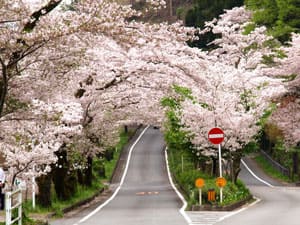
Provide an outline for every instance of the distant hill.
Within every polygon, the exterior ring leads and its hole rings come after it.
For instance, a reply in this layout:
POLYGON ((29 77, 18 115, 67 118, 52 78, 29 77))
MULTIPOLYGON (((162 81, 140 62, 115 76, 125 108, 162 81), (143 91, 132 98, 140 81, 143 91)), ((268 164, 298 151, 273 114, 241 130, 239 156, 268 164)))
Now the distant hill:
MULTIPOLYGON (((160 11, 155 15, 152 14, 147 16, 146 18, 156 21, 166 21, 173 22, 179 19, 184 20, 184 16, 186 11, 192 6, 193 2, 193 0, 166 0, 167 6, 166 4, 166 8, 165 8, 160 11)), ((138 9, 142 8, 145 2, 145 0, 118 0, 119 3, 129 4, 133 4, 133 8, 137 8, 138 9)))

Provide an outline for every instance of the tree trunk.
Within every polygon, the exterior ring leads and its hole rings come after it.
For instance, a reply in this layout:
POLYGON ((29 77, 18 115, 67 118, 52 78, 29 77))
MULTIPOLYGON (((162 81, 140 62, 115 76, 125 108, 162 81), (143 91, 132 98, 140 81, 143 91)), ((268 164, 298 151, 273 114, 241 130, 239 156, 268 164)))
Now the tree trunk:
POLYGON ((66 187, 66 178, 68 169, 67 160, 67 153, 66 151, 61 149, 55 153, 57 155, 58 159, 57 164, 59 166, 54 166, 53 171, 53 179, 55 191, 58 198, 58 199, 63 200, 67 200, 66 187))
POLYGON ((298 152, 294 152, 293 155, 293 172, 292 174, 294 175, 299 173, 299 163, 298 152))
POLYGON ((84 176, 82 172, 82 170, 78 169, 77 171, 77 175, 78 183, 82 185, 84 185, 84 176))
POLYGON ((242 155, 242 153, 240 152, 236 152, 232 154, 232 171, 231 178, 232 182, 236 184, 237 182, 238 176, 241 170, 240 166, 242 155))
POLYGON ((67 160, 67 153, 65 150, 61 150, 55 154, 59 155, 58 156, 58 167, 53 168, 53 180, 56 193, 58 199, 63 200, 67 200, 71 198, 75 194, 77 190, 78 184, 77 172, 76 171, 70 172, 69 169, 69 164, 67 160))
POLYGON ((43 207, 46 208, 51 207, 52 203, 51 198, 51 178, 52 174, 50 172, 49 174, 40 176, 36 179, 39 191, 38 195, 37 196, 37 203, 43 207))
POLYGON ((212 158, 212 176, 218 176, 218 175, 217 172, 218 174, 217 165, 217 158, 213 157, 212 158))
POLYGON ((169 16, 172 17, 173 15, 173 0, 169 0, 169 16))
POLYGON ((2 72, 2 76, 0 80, 0 118, 1 118, 3 114, 4 106, 5 101, 8 89, 7 71, 7 69, 5 65, 4 65, 2 61, 1 62, 2 72))
POLYGON ((87 169, 85 171, 85 185, 88 186, 92 186, 92 168, 93 158, 90 156, 88 156, 87 161, 87 169))
POLYGON ((72 173, 68 173, 66 177, 64 182, 65 184, 65 194, 64 198, 66 199, 70 199, 73 195, 74 196, 78 189, 78 183, 77 174, 74 170, 72 173))

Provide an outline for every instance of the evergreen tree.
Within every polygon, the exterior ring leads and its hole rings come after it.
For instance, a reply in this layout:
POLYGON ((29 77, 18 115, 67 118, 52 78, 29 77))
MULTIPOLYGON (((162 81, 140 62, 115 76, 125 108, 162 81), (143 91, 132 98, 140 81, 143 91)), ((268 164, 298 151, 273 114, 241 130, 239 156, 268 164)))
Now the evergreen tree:
POLYGON ((283 43, 290 40, 291 32, 299 32, 300 24, 300 0, 246 0, 245 3, 248 8, 254 11, 253 19, 256 24, 261 25, 265 25, 269 30, 271 34, 283 43))
MULTIPOLYGON (((186 25, 196 27, 203 28, 205 24, 205 21, 209 21, 213 19, 213 18, 217 18, 220 14, 224 13, 224 9, 230 9, 236 6, 239 6, 243 5, 243 0, 195 0, 195 3, 193 8, 188 11, 185 20, 186 25)), ((199 40, 195 41, 190 45, 201 48, 207 48, 207 44, 214 40, 216 37, 216 35, 211 33, 206 33, 208 34, 199 36, 199 40)))

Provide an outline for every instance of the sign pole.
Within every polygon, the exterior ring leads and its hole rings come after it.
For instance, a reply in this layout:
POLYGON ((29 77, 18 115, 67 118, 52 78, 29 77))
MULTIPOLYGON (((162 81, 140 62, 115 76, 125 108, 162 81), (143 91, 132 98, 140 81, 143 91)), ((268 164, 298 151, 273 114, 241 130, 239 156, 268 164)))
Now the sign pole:
POLYGON ((224 202, 223 201, 223 188, 220 188, 220 203, 224 202))
POLYGON ((184 170, 184 158, 182 153, 181 158, 181 164, 182 174, 184 170))
POLYGON ((218 144, 219 158, 219 174, 221 178, 222 176, 222 164, 221 149, 221 144, 218 144))
POLYGON ((220 201, 222 204, 223 200, 223 186, 224 188, 227 182, 226 179, 222 177, 218 177, 216 180, 216 184, 220 189, 220 201))
MULTIPOLYGON (((219 175, 221 179, 223 178, 222 175, 222 164, 221 147, 221 143, 224 139, 224 131, 223 133, 222 129, 215 127, 216 128, 212 128, 208 133, 208 137, 209 141, 213 144, 217 144, 218 146, 219 164, 219 175)), ((220 201, 222 204, 223 198, 223 186, 220 186, 220 201)))
MULTIPOLYGON (((222 172, 222 161, 221 148, 221 144, 219 144, 219 167, 220 167, 219 169, 220 173, 220 177, 223 177, 222 172)), ((223 188, 220 188, 220 201, 222 204, 223 200, 223 188)))
MULTIPOLYGON (((222 176, 222 164, 221 149, 221 144, 218 145, 219 155, 219 172, 221 178, 222 176)), ((223 188, 220 188, 220 201, 222 204, 223 198, 223 188)))
MULTIPOLYGON (((36 190, 35 186, 36 182, 35 180, 35 176, 33 174, 32 179, 32 208, 35 209, 36 205, 35 192, 36 192, 35 188, 36 190)), ((33 172, 35 172, 35 165, 33 165, 33 172)))
POLYGON ((35 178, 33 175, 32 180, 32 207, 34 210, 36 206, 35 195, 35 178))
POLYGON ((199 188, 199 204, 201 207, 202 203, 202 190, 203 189, 199 188))
POLYGON ((198 189, 199 193, 199 204, 201 207, 202 203, 202 188, 205 184, 204 180, 201 178, 199 178, 195 180, 195 185, 198 189))

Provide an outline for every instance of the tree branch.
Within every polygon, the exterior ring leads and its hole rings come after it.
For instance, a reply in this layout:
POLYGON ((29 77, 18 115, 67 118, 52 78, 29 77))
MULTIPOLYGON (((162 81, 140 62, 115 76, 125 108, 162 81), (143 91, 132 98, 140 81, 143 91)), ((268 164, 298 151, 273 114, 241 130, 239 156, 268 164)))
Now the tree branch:
POLYGON ((93 118, 94 117, 89 114, 89 109, 92 103, 92 101, 90 101, 87 106, 84 112, 82 126, 85 127, 90 123, 92 122, 93 118))
POLYGON ((37 23, 42 16, 46 15, 58 6, 62 1, 63 0, 50 0, 50 2, 48 2, 48 4, 36 11, 31 15, 31 21, 25 24, 23 29, 25 32, 29 32, 33 30, 35 27, 37 23))

